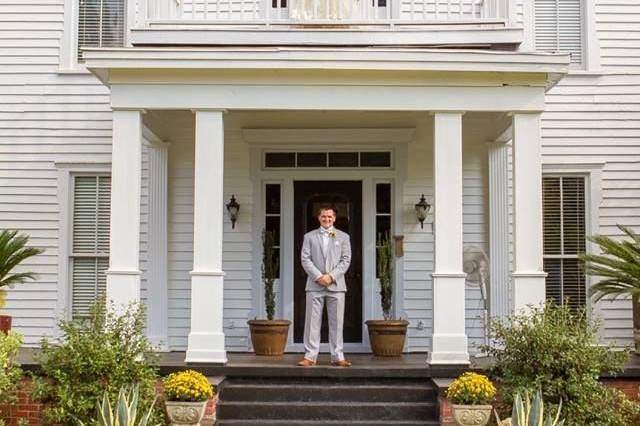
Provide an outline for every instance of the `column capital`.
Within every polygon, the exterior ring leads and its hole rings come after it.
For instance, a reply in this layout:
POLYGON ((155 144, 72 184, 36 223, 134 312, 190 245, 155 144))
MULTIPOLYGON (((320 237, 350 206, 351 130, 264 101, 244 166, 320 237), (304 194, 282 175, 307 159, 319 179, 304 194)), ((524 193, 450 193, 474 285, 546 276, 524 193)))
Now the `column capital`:
POLYGON ((132 112, 138 112, 142 114, 146 114, 147 113, 147 109, 143 108, 131 107, 111 107, 112 111, 132 112))
POLYGON ((437 110, 433 111, 429 111, 427 114, 431 116, 449 114, 454 115, 463 115, 467 112, 465 111, 445 110, 437 110))
POLYGON ((225 114, 229 111, 228 110, 223 108, 193 108, 192 107, 191 112, 195 114, 199 112, 219 112, 225 114))
POLYGON ((533 110, 529 111, 513 111, 507 112, 507 116, 513 117, 519 115, 526 115, 524 116, 531 115, 540 115, 545 111, 541 110, 533 110))

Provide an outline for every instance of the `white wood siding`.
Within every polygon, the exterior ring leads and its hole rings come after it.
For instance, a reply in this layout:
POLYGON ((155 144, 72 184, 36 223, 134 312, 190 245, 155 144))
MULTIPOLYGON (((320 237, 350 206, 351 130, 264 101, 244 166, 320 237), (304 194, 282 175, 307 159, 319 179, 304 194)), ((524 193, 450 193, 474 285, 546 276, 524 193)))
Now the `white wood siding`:
MULTIPOLYGON (((599 209, 600 221, 599 232, 611 236, 620 236, 617 223, 634 226, 636 230, 640 228, 640 3, 631 1, 602 0, 596 3, 596 24, 601 51, 602 74, 587 75, 574 73, 564 78, 547 96, 547 108, 542 120, 543 162, 547 164, 568 163, 604 163, 602 179, 602 203, 599 209)), ((627 300, 600 303, 597 310, 604 318, 602 335, 606 340, 614 341, 619 345, 629 345, 632 340, 631 303, 627 300)))
POLYGON ((15 328, 24 333, 26 345, 35 345, 43 335, 52 335, 55 323, 54 315, 57 299, 57 286, 60 207, 57 200, 57 174, 55 162, 110 162, 110 148, 111 116, 108 104, 108 91, 92 75, 57 75, 60 39, 63 25, 63 0, 44 0, 36 3, 16 2, 11 1, 0 4, 0 228, 19 228, 31 236, 30 243, 45 249, 45 253, 27 261, 20 269, 38 272, 39 280, 10 289, 7 305, 3 312, 13 316, 15 328))

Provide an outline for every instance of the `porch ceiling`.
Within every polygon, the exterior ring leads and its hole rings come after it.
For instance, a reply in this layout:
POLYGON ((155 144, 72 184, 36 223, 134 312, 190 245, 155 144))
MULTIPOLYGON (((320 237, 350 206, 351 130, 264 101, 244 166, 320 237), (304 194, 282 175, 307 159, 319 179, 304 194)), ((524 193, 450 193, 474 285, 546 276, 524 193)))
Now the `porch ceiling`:
MULTIPOLYGON (((290 111, 286 114, 276 111, 230 111, 225 116, 225 128, 232 132, 237 132, 244 129, 266 129, 278 131, 294 129, 299 130, 330 129, 339 131, 353 129, 414 129, 419 134, 432 135, 432 119, 422 112, 372 111, 290 111)), ((165 141, 193 141, 195 137, 195 118, 193 112, 186 110, 149 110, 144 116, 144 123, 156 136, 165 141)), ((511 119, 507 114, 492 112, 468 112, 463 117, 463 132, 468 143, 484 143, 490 140, 496 140, 511 125, 511 119)), ((287 144, 287 141, 280 140, 277 144, 287 144)), ((306 144, 310 142, 303 138, 306 144)))
POLYGON ((157 70, 185 70, 189 71, 204 70, 251 70, 255 71, 292 70, 308 70, 364 72, 424 72, 451 73, 478 75, 478 73, 495 78, 495 74, 542 76, 534 79, 541 80, 549 87, 555 84, 568 70, 569 56, 560 54, 530 53, 495 51, 429 49, 411 48, 327 48, 260 47, 170 48, 137 48, 109 48, 85 50, 86 66, 106 84, 110 84, 113 72, 142 73, 157 70))

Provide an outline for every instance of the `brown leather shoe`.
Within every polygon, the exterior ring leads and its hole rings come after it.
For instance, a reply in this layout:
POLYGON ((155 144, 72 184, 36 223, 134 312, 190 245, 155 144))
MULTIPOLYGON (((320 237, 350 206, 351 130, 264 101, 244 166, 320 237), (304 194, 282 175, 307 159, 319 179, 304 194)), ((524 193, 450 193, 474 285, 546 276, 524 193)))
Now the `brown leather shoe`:
POLYGON ((306 358, 304 358, 296 364, 299 366, 304 367, 311 367, 315 365, 317 363, 314 361, 310 360, 306 358))
POLYGON ((345 360, 332 361, 332 365, 338 367, 349 367, 353 364, 351 362, 345 359, 345 360))

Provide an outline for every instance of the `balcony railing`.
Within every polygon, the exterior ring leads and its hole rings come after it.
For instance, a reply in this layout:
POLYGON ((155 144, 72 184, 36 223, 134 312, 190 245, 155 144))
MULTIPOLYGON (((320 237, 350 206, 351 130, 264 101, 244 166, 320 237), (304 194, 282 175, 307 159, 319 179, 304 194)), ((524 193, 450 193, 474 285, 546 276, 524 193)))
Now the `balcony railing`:
POLYGON ((146 21, 151 22, 234 24, 275 25, 369 25, 475 23, 490 22, 506 19, 508 0, 140 0, 144 2, 146 21))

